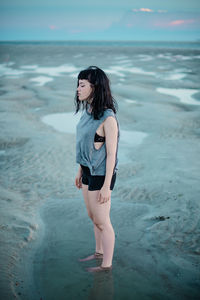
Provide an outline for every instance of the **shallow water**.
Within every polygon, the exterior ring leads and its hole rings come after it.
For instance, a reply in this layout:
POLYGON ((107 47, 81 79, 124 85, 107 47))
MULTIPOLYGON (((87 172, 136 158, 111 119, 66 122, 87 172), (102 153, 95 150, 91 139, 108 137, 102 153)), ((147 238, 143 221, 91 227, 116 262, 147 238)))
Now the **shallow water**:
POLYGON ((0 102, 1 134, 0 138, 1 212, 0 230, 1 238, 0 250, 1 268, 4 275, 0 285, 2 296, 6 299, 15 295, 21 299, 95 299, 101 298, 114 299, 198 299, 200 283, 199 276, 199 241, 200 221, 199 217, 200 137, 199 105, 200 101, 199 72, 200 50, 191 48, 127 46, 128 47, 66 45, 18 44, 0 45, 0 102), (74 180, 77 168, 75 161, 75 125, 79 117, 73 115, 76 84, 76 75, 81 69, 98 63, 99 67, 107 70, 111 83, 113 94, 119 105, 118 116, 121 132, 119 152, 119 167, 116 185, 112 195, 111 217, 116 236, 116 241, 112 274, 88 274, 85 270, 86 265, 78 263, 77 258, 93 253, 94 249, 94 242, 92 225, 87 216, 81 193, 75 189, 74 180))

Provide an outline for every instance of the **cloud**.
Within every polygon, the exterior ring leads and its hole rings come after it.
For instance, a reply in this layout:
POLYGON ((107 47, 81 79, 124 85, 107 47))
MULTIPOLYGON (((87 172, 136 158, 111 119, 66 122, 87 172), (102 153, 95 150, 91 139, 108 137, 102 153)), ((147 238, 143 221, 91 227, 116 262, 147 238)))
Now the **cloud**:
POLYGON ((57 26, 53 25, 49 25, 49 29, 53 30, 57 29, 57 26))
POLYGON ((192 19, 180 19, 170 20, 166 19, 156 20, 156 22, 154 22, 154 26, 162 28, 173 28, 186 29, 187 27, 190 28, 192 23, 193 26, 191 27, 198 26, 199 26, 199 22, 198 19, 194 19, 190 18, 192 19))
POLYGON ((161 13, 165 13, 168 11, 166 10, 157 10, 155 11, 149 8, 140 8, 138 9, 132 9, 133 12, 154 12, 161 13))
POLYGON ((147 12, 153 12, 153 10, 148 8, 140 8, 140 11, 147 12))
POLYGON ((133 12, 140 12, 138 11, 147 12, 153 12, 153 10, 148 8, 140 8, 138 9, 132 9, 133 12))
POLYGON ((176 20, 172 21, 167 25, 172 26, 176 26, 188 24, 194 23, 196 21, 193 19, 187 19, 189 20, 179 19, 181 20, 176 20))

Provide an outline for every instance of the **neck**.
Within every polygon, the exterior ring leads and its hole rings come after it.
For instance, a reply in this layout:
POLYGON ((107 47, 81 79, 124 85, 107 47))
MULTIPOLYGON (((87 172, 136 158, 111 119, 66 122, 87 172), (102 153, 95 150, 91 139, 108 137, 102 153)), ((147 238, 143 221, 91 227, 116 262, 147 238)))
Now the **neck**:
POLYGON ((87 100, 87 103, 90 105, 92 103, 92 99, 88 99, 90 100, 87 100))

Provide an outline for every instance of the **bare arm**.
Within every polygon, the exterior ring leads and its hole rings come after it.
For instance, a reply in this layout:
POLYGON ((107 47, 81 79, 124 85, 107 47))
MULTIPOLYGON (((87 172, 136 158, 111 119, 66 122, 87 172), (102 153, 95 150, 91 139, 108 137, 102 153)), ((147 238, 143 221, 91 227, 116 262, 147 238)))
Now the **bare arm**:
POLYGON ((116 156, 117 144, 118 128, 116 119, 112 117, 108 117, 105 122, 104 124, 104 128, 106 140, 106 150, 107 154, 106 163, 106 172, 104 184, 101 190, 100 191, 100 195, 99 200, 101 203, 105 202, 109 200, 111 195, 110 186, 114 168, 115 164, 116 156))
POLYGON ((107 154, 106 165, 106 175, 104 183, 105 186, 110 188, 110 185, 112 177, 115 164, 116 155, 117 143, 117 139, 118 129, 116 120, 112 117, 108 117, 105 122, 104 127, 105 134, 106 138, 106 150, 107 154))
POLYGON ((80 165, 77 173, 77 174, 75 178, 75 184, 78 189, 82 188, 82 169, 80 165))

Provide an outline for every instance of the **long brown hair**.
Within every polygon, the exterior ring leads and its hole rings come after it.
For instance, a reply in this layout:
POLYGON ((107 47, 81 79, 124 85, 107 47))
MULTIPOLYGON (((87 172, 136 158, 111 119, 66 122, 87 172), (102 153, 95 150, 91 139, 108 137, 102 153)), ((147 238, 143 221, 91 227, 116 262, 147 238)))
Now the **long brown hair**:
MULTIPOLYGON (((98 119, 103 115, 104 111, 108 108, 112 109, 115 114, 117 109, 117 104, 115 100, 112 96, 110 87, 110 83, 109 79, 103 70, 95 66, 91 66, 86 69, 81 71, 78 76, 77 86, 78 88, 79 81, 84 79, 89 81, 93 90, 90 96, 92 100, 92 101, 90 105, 92 109, 91 114, 93 115, 94 119, 98 119)), ((83 109, 88 107, 88 102, 86 101, 80 101, 76 92, 75 98, 76 114, 79 110, 82 103, 83 109)))

